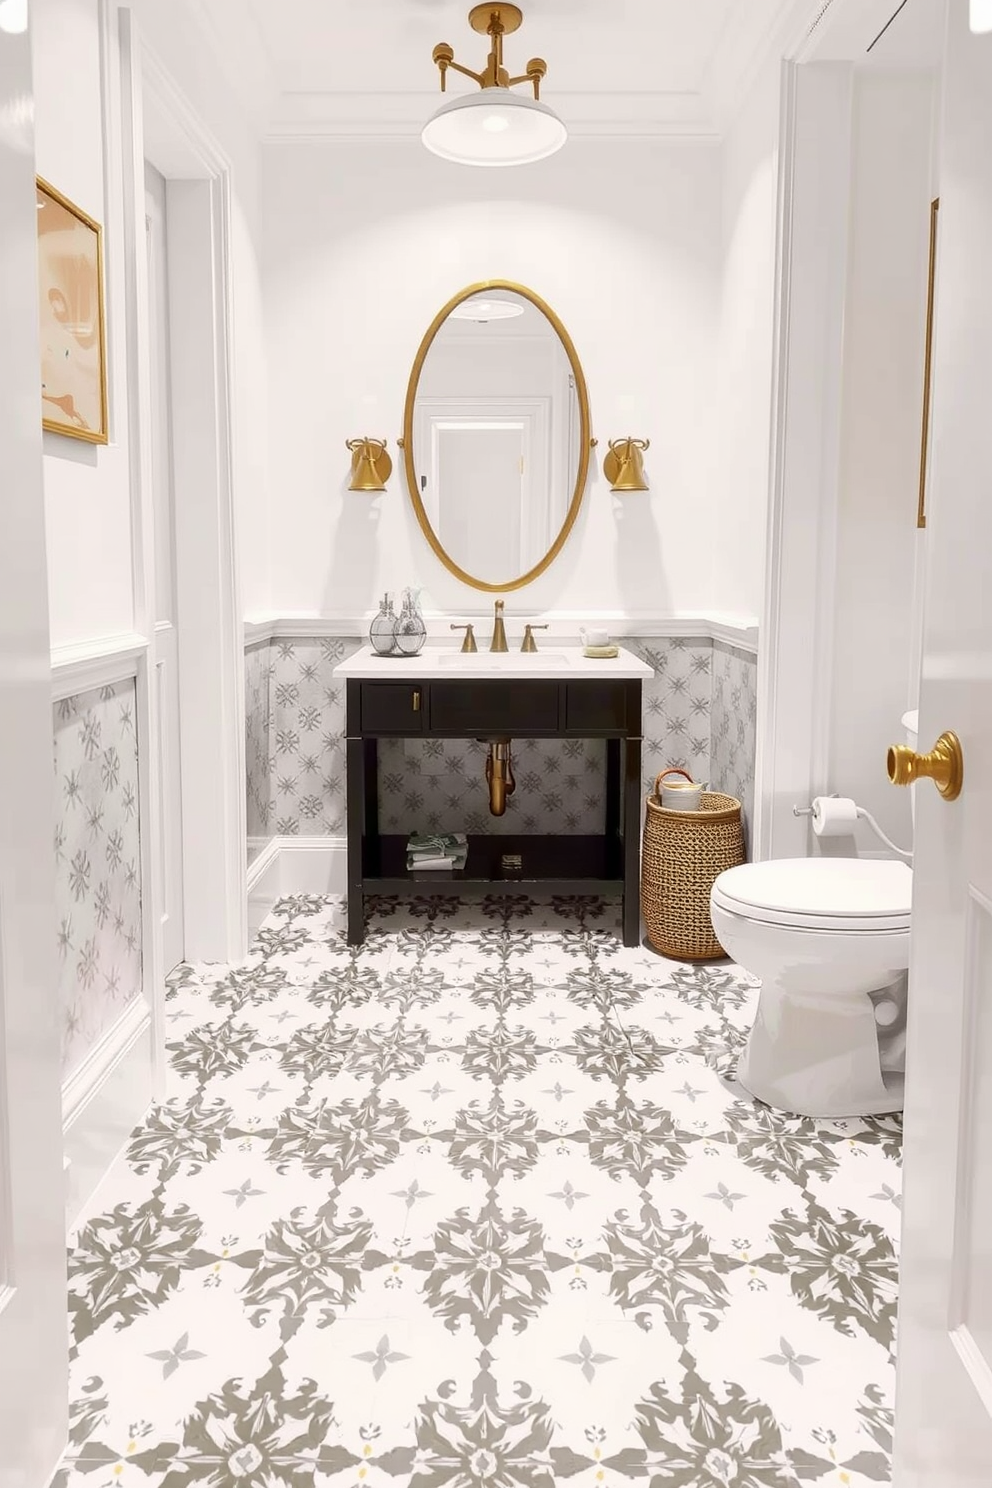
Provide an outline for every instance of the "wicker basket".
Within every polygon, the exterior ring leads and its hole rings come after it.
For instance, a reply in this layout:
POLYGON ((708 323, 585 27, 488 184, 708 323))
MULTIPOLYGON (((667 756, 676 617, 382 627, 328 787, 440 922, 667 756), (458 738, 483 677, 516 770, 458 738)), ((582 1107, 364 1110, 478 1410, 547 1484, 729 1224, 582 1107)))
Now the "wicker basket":
POLYGON ((745 861, 740 800, 718 792, 703 792, 698 812, 675 811, 660 806, 660 785, 665 776, 676 772, 691 781, 687 771, 674 769, 658 775, 653 794, 646 799, 641 878, 642 909, 651 945, 662 954, 681 960, 703 960, 721 958, 726 954, 714 935, 710 914, 710 891, 718 874, 745 861))

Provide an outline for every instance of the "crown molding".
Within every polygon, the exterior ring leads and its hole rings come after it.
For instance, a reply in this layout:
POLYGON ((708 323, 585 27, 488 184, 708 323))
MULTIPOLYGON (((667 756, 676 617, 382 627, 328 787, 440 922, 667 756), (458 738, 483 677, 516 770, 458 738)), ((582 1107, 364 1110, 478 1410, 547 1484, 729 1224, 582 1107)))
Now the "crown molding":
MULTIPOLYGON (((294 143, 345 140, 379 142, 418 139, 424 124, 439 104, 440 95, 436 90, 405 92, 284 92, 277 100, 263 136, 267 143, 294 143)), ((662 93, 555 93, 551 101, 574 138, 626 140, 669 138, 718 139, 719 124, 703 94, 694 92, 662 93)))

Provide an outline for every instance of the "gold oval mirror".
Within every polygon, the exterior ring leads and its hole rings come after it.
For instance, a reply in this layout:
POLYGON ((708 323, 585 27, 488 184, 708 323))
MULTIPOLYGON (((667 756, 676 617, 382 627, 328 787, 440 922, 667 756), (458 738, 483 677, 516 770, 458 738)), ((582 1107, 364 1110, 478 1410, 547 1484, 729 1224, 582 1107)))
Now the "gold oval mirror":
POLYGON ((463 289, 442 308, 426 333, 413 366, 405 403, 403 448, 408 491, 421 529, 440 561, 464 583, 481 590, 501 592, 520 588, 545 571, 561 550, 577 518, 587 480, 591 441, 588 390, 574 346, 559 318, 537 294, 516 283, 492 279, 463 289))

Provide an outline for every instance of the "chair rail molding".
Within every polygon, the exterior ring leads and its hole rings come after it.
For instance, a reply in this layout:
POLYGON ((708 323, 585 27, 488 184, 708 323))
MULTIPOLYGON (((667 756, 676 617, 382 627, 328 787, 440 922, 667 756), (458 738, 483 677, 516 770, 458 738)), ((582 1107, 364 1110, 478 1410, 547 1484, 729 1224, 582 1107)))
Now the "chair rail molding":
MULTIPOLYGON (((521 603, 518 610, 507 610, 507 623, 535 619, 548 622, 549 628, 545 643, 578 640, 578 625, 607 626, 614 637, 710 639, 756 655, 759 649, 759 624, 756 617, 703 612, 664 616, 656 613, 590 609, 534 612, 521 603)), ((274 640, 365 637, 376 611, 370 610, 361 614, 273 614, 249 617, 244 620, 244 641, 246 649, 274 640)), ((429 639, 451 641, 449 626, 452 621, 471 621, 474 625, 491 618, 491 608, 457 611, 425 611, 429 639)))

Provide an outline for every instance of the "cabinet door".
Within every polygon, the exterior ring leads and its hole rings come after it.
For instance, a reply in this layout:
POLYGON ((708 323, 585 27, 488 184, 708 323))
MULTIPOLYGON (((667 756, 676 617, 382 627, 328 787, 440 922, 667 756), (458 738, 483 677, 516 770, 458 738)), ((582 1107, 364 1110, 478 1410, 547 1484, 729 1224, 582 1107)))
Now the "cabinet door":
POLYGON ((566 689, 566 709, 565 730, 572 734, 624 733, 628 727, 627 687, 624 682, 605 682, 588 681, 569 683, 566 689))
POLYGON ((415 735, 423 732, 425 690, 422 684, 413 681, 409 683, 401 682, 375 682, 363 684, 361 692, 361 732, 366 735, 415 735))
POLYGON ((487 681, 482 682, 434 683, 431 688, 430 727, 432 733, 463 737, 526 737, 557 734, 559 730, 559 685, 553 682, 487 681))

